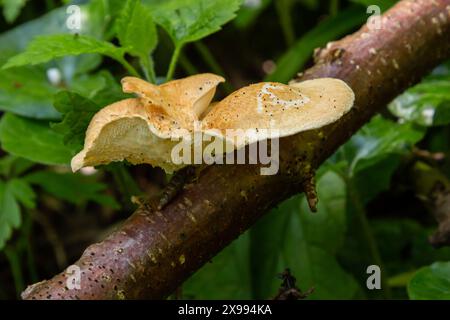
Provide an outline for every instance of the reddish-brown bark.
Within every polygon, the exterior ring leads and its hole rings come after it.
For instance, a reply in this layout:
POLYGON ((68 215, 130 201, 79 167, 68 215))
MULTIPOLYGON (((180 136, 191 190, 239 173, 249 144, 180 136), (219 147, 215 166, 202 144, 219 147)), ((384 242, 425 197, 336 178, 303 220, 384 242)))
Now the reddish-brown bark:
POLYGON ((450 0, 403 0, 384 15, 381 30, 369 30, 365 25, 360 31, 330 45, 316 55, 316 65, 307 71, 299 80, 323 77, 335 77, 346 81, 355 91, 356 103, 352 111, 335 123, 323 128, 280 140, 280 173, 274 176, 260 176, 258 166, 242 165, 211 166, 203 170, 197 181, 189 185, 166 207, 160 212, 154 212, 144 207, 140 208, 115 232, 104 241, 89 247, 75 264, 82 269, 81 290, 69 290, 65 289, 66 275, 62 273, 49 280, 32 285, 21 295, 25 299, 113 299, 164 298, 173 291, 194 272, 248 228, 267 210, 288 197, 303 190, 302 185, 311 174, 310 168, 316 168, 381 108, 402 91, 416 82, 432 68, 450 56, 450 0))

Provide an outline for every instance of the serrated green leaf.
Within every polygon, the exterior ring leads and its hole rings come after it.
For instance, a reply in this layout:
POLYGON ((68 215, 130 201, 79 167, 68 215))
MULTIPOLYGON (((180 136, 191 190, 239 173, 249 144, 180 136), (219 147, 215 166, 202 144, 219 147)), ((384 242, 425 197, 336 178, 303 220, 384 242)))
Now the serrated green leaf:
POLYGON ((61 122, 52 124, 51 128, 65 137, 63 139, 64 144, 72 146, 77 150, 81 150, 83 145, 86 130, 90 121, 96 112, 102 108, 90 100, 76 93, 67 91, 62 91, 54 96, 54 107, 63 115, 63 119, 61 122))
POLYGON ((415 274, 408 284, 408 294, 411 300, 450 300, 450 262, 437 262, 429 266, 423 268, 415 274))
POLYGON ((0 250, 4 247, 5 243, 11 236, 13 229, 18 228, 21 223, 21 218, 20 209, 19 205, 16 200, 13 192, 10 183, 0 180, 0 250))
MULTIPOLYGON (((98 53, 78 56, 68 56, 53 62, 47 65, 19 67, 14 69, 0 70, 0 109, 18 114, 23 116, 41 119, 58 119, 60 115, 52 106, 52 96, 62 85, 76 91, 75 86, 86 73, 99 65, 101 59, 98 53), (61 84, 51 84, 47 77, 47 71, 51 68, 56 68, 62 75, 61 84)), ((22 24, 0 35, 0 65, 4 64, 8 58, 24 50, 29 43, 37 36, 59 33, 72 33, 66 26, 68 16, 64 7, 52 11, 38 18, 22 24)), ((80 6, 84 18, 80 34, 90 35, 98 38, 102 37, 109 19, 104 7, 107 1, 95 0, 88 4, 80 6)), ((109 6, 117 1, 108 1, 109 6)))
POLYGON ((9 59, 3 67, 3 69, 14 67, 18 67, 26 65, 34 65, 44 63, 57 58, 71 55, 92 54, 96 53, 108 56, 116 60, 122 60, 125 50, 124 48, 119 48, 108 42, 99 40, 93 37, 81 35, 58 34, 56 35, 52 35, 38 36, 30 43, 25 52, 19 54, 9 59))
MULTIPOLYGON (((0 35, 0 43, 1 53, 8 52, 9 57, 10 56, 24 50, 37 36, 59 34, 71 34, 74 32, 67 27, 66 22, 68 17, 65 6, 51 11, 38 18, 22 24, 0 35)), ((112 0, 107 2, 102 0, 94 0, 80 7, 83 17, 83 23, 79 34, 91 36, 100 39, 104 38, 104 34, 111 18, 111 5, 119 0, 112 0)), ((55 62, 63 74, 63 78, 67 83, 73 77, 78 74, 82 74, 96 67, 100 62, 100 56, 96 54, 89 54, 76 57, 65 57, 55 62)))
MULTIPOLYGON (((90 98, 85 97, 76 92, 66 91, 62 91, 54 96, 54 103, 55 109, 61 113, 63 121, 51 124, 52 129, 64 136, 63 142, 74 150, 78 151, 82 149, 87 128, 93 116, 103 107, 117 101, 127 98, 129 95, 123 93, 120 87, 110 73, 102 72, 99 79, 94 81, 95 90, 90 86, 90 98), (103 80, 100 88, 98 80, 103 80)), ((84 83, 84 88, 79 88, 86 92, 86 83, 84 83)), ((92 77, 87 78, 88 82, 92 77)))
POLYGON ((242 2, 241 0, 168 0, 161 3, 151 5, 153 16, 156 22, 165 29, 172 39, 176 46, 180 46, 186 43, 195 41, 203 38, 219 30, 221 26, 233 19, 242 2))
POLYGON ((141 4, 140 0, 127 0, 116 22, 117 35, 121 45, 130 48, 130 53, 145 60, 155 48, 157 43, 157 34, 155 25, 149 8, 141 4))
MULTIPOLYGON (((0 70, 0 109, 24 116, 40 119, 47 119, 56 120, 61 116, 52 106, 53 96, 61 86, 82 94, 87 94, 98 91, 99 78, 103 82, 97 75, 91 76, 85 74, 100 64, 100 57, 97 53, 78 56, 68 56, 57 60, 45 66, 27 66, 4 70, 0 70), (47 72, 50 67, 55 68, 62 74, 61 84, 51 84, 47 77, 47 72)), ((34 20, 25 23, 7 32, 0 35, 0 65, 4 63, 7 58, 25 49, 28 44, 37 36, 59 33, 72 33, 66 26, 67 15, 66 8, 58 8, 34 20)), ((107 26, 111 18, 112 7, 118 7, 123 1, 110 1, 94 0, 85 5, 80 5, 84 20, 79 34, 100 38, 105 37, 104 33, 108 31, 107 26)))
POLYGON ((18 157, 11 155, 6 155, 0 159, 0 174, 4 176, 5 177, 13 177, 21 175, 22 173, 26 171, 34 165, 34 163, 26 159, 18 157))
POLYGON ((102 205, 105 205, 115 209, 119 209, 119 206, 115 200, 110 196, 103 193, 108 187, 104 184, 96 181, 96 177, 88 176, 84 176, 80 174, 64 173, 58 173, 50 171, 37 171, 39 172, 32 173, 22 178, 28 183, 42 187, 48 193, 56 197, 77 205, 90 201, 96 202, 102 205))
POLYGON ((68 165, 76 151, 63 144, 63 136, 51 129, 47 122, 28 119, 8 113, 0 119, 0 138, 2 149, 14 155, 28 159, 35 162, 52 165, 56 164, 63 165, 68 165))
POLYGON ((36 195, 33 190, 30 186, 24 179, 14 178, 10 180, 9 179, 8 183, 12 193, 19 203, 20 202, 25 208, 35 208, 36 204, 36 195))

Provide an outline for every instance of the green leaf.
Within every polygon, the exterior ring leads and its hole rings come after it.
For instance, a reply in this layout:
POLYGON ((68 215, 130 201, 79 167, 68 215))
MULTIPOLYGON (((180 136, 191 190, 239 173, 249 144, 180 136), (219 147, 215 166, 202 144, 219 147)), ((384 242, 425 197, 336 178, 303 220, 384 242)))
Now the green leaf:
POLYGON ((121 12, 116 22, 116 30, 121 46, 130 48, 130 53, 141 58, 144 63, 147 60, 151 52, 155 49, 157 42, 157 34, 155 25, 149 8, 141 4, 140 0, 128 0, 121 12))
MULTIPOLYGON (((102 86, 97 85, 98 80, 94 80, 94 87, 98 87, 94 91, 90 85, 90 99, 87 98, 76 92, 66 91, 62 91, 55 95, 54 100, 54 106, 62 115, 63 121, 51 124, 52 129, 64 136, 63 142, 74 150, 78 151, 81 150, 84 143, 85 133, 90 122, 95 113, 105 106, 117 101, 127 98, 129 95, 123 93, 120 87, 110 73, 102 72, 100 76, 102 81, 102 86)), ((86 83, 82 91, 86 91, 86 83)), ((92 80, 92 76, 86 80, 92 80)))
MULTIPOLYGON (((0 71, 0 110, 9 111, 16 114, 31 118, 57 120, 61 118, 61 114, 53 107, 53 97, 60 89, 62 85, 77 93, 91 97, 99 95, 102 90, 107 91, 111 91, 110 97, 113 98, 119 96, 115 93, 121 90, 116 90, 118 83, 108 72, 104 71, 91 75, 91 74, 76 75, 67 82, 63 80, 60 84, 51 84, 46 74, 46 69, 42 66, 25 66, 23 67, 10 69, 0 71)), ((106 91, 100 94, 105 95, 106 91)), ((55 69, 61 72, 61 69, 55 69)))
POLYGON ((102 41, 92 37, 81 35, 58 34, 56 35, 37 36, 29 45, 26 51, 15 56, 9 59, 7 63, 3 67, 3 69, 28 65, 34 65, 47 62, 53 59, 59 58, 70 55, 78 55, 92 53, 102 54, 110 57, 115 60, 122 61, 125 50, 124 48, 119 48, 108 42, 102 41))
MULTIPOLYGON (((0 70, 0 109, 31 118, 58 120, 61 116, 52 106, 52 96, 63 86, 68 89, 87 95, 86 90, 97 91, 97 88, 92 88, 100 77, 87 75, 89 71, 99 65, 101 59, 97 53, 78 56, 67 56, 45 65, 35 66, 27 66, 4 70, 0 70), (51 84, 47 77, 47 73, 51 67, 62 73, 61 84, 51 84)), ((0 35, 0 66, 4 63, 6 59, 19 52, 24 50, 31 41, 38 36, 60 33, 67 33, 68 37, 71 32, 66 26, 67 15, 66 8, 60 8, 52 11, 34 20, 25 23, 7 32, 0 35)), ((123 2, 117 0, 111 1, 95 0, 80 6, 83 16, 83 24, 79 34, 87 35, 98 38, 105 37, 104 33, 108 31, 107 27, 111 18, 112 7, 123 2)))
POLYGON ((343 146, 337 151, 335 160, 340 161, 345 161, 348 165, 348 176, 353 176, 360 171, 370 167, 390 155, 403 155, 410 151, 412 146, 423 138, 425 133, 425 129, 410 123, 398 124, 379 115, 373 118, 369 123, 364 126, 343 146))
POLYGON ((32 173, 24 177, 24 180, 31 184, 40 186, 48 193, 60 199, 62 199, 74 204, 79 205, 91 201, 117 209, 120 207, 115 200, 110 196, 103 193, 108 187, 104 184, 96 181, 96 176, 84 176, 80 174, 64 173, 58 173, 50 171, 37 171, 39 172, 32 173))
MULTIPOLYGON (((61 7, 45 14, 38 18, 22 24, 0 35, 0 41, 1 55, 7 51, 9 56, 22 51, 38 36, 57 34, 72 34, 73 31, 66 27, 67 16, 66 7, 61 7)), ((102 0, 94 0, 85 5, 80 5, 83 17, 83 23, 82 28, 79 33, 83 35, 88 35, 99 39, 103 38, 111 17, 111 7, 119 0, 112 0, 107 2, 102 0)), ((66 57, 56 62, 63 73, 63 78, 67 83, 74 75, 84 73, 100 64, 99 54, 90 54, 76 57, 66 57)))
POLYGON ((318 180, 318 190, 320 202, 317 213, 311 214, 305 200, 302 196, 296 196, 286 201, 259 222, 251 231, 251 247, 253 278, 254 298, 265 299, 275 295, 280 283, 275 276, 286 268, 290 268, 293 274, 297 279, 299 288, 304 291, 312 287, 316 288, 310 299, 349 299, 355 296, 359 290, 358 285, 350 274, 343 270, 334 256, 343 243, 346 227, 346 197, 345 184, 339 176, 329 170, 318 180))
MULTIPOLYGON (((72 90, 79 91, 75 87, 82 77, 86 77, 86 73, 99 65, 101 59, 98 53, 78 56, 68 56, 53 62, 49 65, 19 67, 14 69, 0 70, 0 109, 24 116, 42 119, 58 119, 61 115, 52 107, 52 95, 63 85, 72 90), (62 75, 61 84, 52 84, 47 78, 47 72, 51 68, 56 68, 62 75)), ((67 15, 65 7, 51 11, 38 18, 22 24, 0 35, 0 65, 4 64, 8 58, 24 50, 27 46, 36 36, 60 33, 68 33, 72 32, 66 26, 67 15)), ((109 11, 103 7, 107 4, 109 8, 117 0, 111 1, 94 0, 85 5, 80 6, 84 18, 80 34, 90 35, 98 38, 102 37, 108 23, 109 11)))
POLYGON ((388 190, 391 184, 391 178, 400 165, 402 156, 399 154, 387 154, 384 156, 379 158, 379 160, 363 170, 359 170, 356 175, 352 176, 353 183, 356 187, 359 196, 363 203, 367 203, 383 191, 388 190))
POLYGON ((399 124, 378 115, 363 127, 327 161, 327 165, 331 165, 331 167, 340 172, 342 176, 352 180, 363 202, 367 202, 372 199, 378 194, 389 187, 392 175, 398 167, 403 156, 411 152, 412 146, 421 140, 425 134, 425 129, 410 123, 399 124))
POLYGON ((366 18, 365 12, 359 7, 353 7, 340 12, 335 16, 327 18, 317 26, 295 42, 293 46, 276 61, 276 67, 275 71, 266 77, 264 81, 276 81, 285 83, 292 79, 298 71, 302 69, 311 56, 315 49, 325 45, 329 42, 347 33, 364 22, 366 18))
POLYGON ((83 145, 86 130, 90 121, 96 112, 102 108, 92 101, 76 93, 67 91, 60 91, 54 98, 54 106, 63 115, 63 119, 60 123, 52 124, 51 127, 57 132, 65 136, 63 139, 64 144, 73 146, 74 149, 81 150, 83 145))
POLYGON ((0 174, 4 176, 5 177, 15 177, 20 175, 26 171, 34 165, 34 163, 26 159, 18 157, 11 155, 7 155, 0 159, 0 174))
POLYGON ((436 126, 450 124, 450 72, 448 71, 443 74, 432 75, 426 78, 419 84, 409 89, 404 93, 395 99, 389 106, 389 110, 396 116, 405 121, 410 121, 425 126, 436 126))
MULTIPOLYGON (((212 259, 210 263, 206 264, 187 281, 183 285, 183 298, 188 299, 251 299, 251 292, 249 259, 248 255, 249 239, 248 233, 245 233, 236 240, 212 259)), ((189 260, 189 255, 184 257, 189 260)))
POLYGON ((12 230, 19 227, 21 223, 20 207, 15 198, 14 193, 9 182, 5 182, 0 179, 0 250, 4 247, 6 241, 10 238, 12 234, 12 230))
POLYGON ((25 207, 28 208, 35 208, 36 204, 36 195, 33 190, 30 186, 25 180, 15 178, 8 181, 9 186, 16 199, 25 207))
POLYGON ((8 113, 0 119, 0 139, 3 149, 11 154, 25 158, 35 162, 53 165, 53 164, 68 165, 76 151, 63 144, 63 136, 51 129, 46 122, 28 119, 8 113))
POLYGON ((410 299, 415 300, 450 300, 450 262, 437 262, 429 266, 423 268, 415 274, 408 284, 408 292, 410 299))
POLYGON ((235 17, 235 13, 239 8, 241 4, 242 0, 168 0, 161 3, 159 1, 157 5, 150 5, 153 10, 153 16, 156 22, 164 28, 172 39, 176 46, 180 46, 189 42, 199 40, 219 30, 225 24, 235 17))
MULTIPOLYGON (((22 51, 37 35, 42 35, 59 34, 63 33, 72 34, 74 31, 67 28, 66 23, 69 16, 67 13, 67 7, 65 6, 48 12, 35 19, 26 22, 0 35, 0 43, 10 43, 7 47, 0 47, 3 50, 22 51)), ((123 0, 92 0, 85 4, 79 5, 83 18, 82 23, 82 27, 79 33, 85 35, 89 35, 99 39, 103 38, 108 39, 105 35, 112 19, 123 5, 123 0)), ((19 2, 24 0, 13 0, 11 1, 19 2)))
POLYGON ((54 86, 50 84, 46 76, 44 67, 24 67, 11 70, 0 70, 0 110, 12 112, 16 114, 39 119, 58 119, 61 115, 52 107, 52 96, 59 90, 54 86))
POLYGON ((13 23, 19 15, 22 9, 25 5, 28 0, 3 0, 0 2, 3 6, 3 14, 5 18, 5 20, 9 23, 13 23))

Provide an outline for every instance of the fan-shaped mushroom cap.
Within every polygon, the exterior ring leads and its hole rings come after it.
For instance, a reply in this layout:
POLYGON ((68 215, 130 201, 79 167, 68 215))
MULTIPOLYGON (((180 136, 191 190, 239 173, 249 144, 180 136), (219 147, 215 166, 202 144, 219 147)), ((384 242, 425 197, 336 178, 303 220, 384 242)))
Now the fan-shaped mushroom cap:
POLYGON ((272 82, 253 84, 240 89, 228 96, 217 104, 202 120, 203 128, 207 133, 212 129, 219 129, 224 136, 226 129, 254 130, 254 134, 247 136, 245 142, 241 142, 235 147, 240 148, 243 144, 253 143, 258 140, 288 136, 304 131, 321 127, 337 120, 353 106, 354 100, 354 94, 351 88, 341 80, 329 78, 310 80, 290 85, 272 82))
POLYGON ((213 98, 218 84, 224 82, 224 78, 210 73, 205 73, 192 76, 181 79, 168 82, 159 86, 154 85, 140 79, 132 77, 126 77, 122 80, 123 92, 136 93, 143 99, 154 105, 160 106, 169 116, 181 123, 186 127, 192 126, 193 122, 200 119, 203 112, 207 109, 213 98))
POLYGON ((86 133, 84 149, 75 156, 71 162, 72 171, 76 171, 83 167, 111 163, 109 162, 126 160, 133 164, 146 163, 161 167, 169 173, 182 167, 171 162, 171 150, 178 141, 172 141, 171 138, 181 138, 190 132, 184 130, 173 120, 164 116, 158 108, 150 104, 145 104, 139 99, 127 99, 115 103, 100 110, 92 119, 86 133))
POLYGON ((187 139, 195 129, 194 124, 208 107, 214 95, 217 85, 225 80, 221 77, 211 74, 200 74, 157 86, 137 78, 130 77, 122 78, 123 92, 136 93, 140 98, 123 100, 108 106, 99 111, 92 119, 86 133, 84 149, 73 158, 71 163, 73 172, 85 166, 104 164, 114 161, 126 160, 134 164, 147 163, 161 167, 169 172, 180 168, 185 165, 175 165, 171 158, 171 151, 181 138, 187 139))
MULTIPOLYGON (((145 163, 160 167, 169 172, 179 169, 188 163, 175 163, 172 158, 172 154, 182 138, 191 149, 193 144, 197 145, 196 137, 199 132, 206 136, 220 138, 217 143, 227 145, 220 151, 214 152, 218 157, 231 149, 265 139, 282 137, 321 127, 337 120, 353 106, 354 94, 350 87, 340 80, 327 78, 311 80, 291 85, 271 82, 254 84, 236 91, 218 103, 210 103, 217 86, 224 78, 211 74, 201 74, 156 86, 139 79, 130 77, 124 78, 122 82, 124 91, 137 93, 139 98, 123 100, 103 108, 93 117, 86 133, 84 149, 72 159, 72 169, 75 171, 85 166, 92 166, 117 161, 126 160, 134 164, 145 163), (244 138, 228 134, 228 129, 246 130, 244 138), (199 126, 194 125, 205 114, 199 126)), ((190 155, 198 154, 198 150, 189 149, 190 155)), ((207 139, 200 142, 204 148, 207 139)))

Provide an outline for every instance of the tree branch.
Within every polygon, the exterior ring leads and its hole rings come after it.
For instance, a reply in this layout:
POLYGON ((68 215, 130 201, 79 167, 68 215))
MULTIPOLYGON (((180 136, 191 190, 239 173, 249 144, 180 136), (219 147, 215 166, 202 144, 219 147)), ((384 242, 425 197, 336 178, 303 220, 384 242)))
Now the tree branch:
POLYGON ((405 89, 415 83, 443 60, 450 57, 450 0, 403 0, 383 16, 381 30, 369 30, 366 25, 359 31, 339 41, 330 44, 316 55, 316 65, 297 80, 303 80, 321 77, 335 77, 346 81, 356 93, 356 104, 352 111, 335 123, 323 128, 280 140, 280 173, 274 176, 261 176, 257 165, 215 165, 204 169, 196 182, 186 186, 179 195, 160 212, 154 212, 144 207, 139 208, 119 229, 102 242, 88 247, 80 259, 75 264, 81 268, 81 290, 69 290, 65 287, 67 275, 62 273, 49 280, 32 285, 21 295, 25 299, 110 299, 164 298, 172 292, 194 272, 247 229, 265 212, 288 197, 303 190, 302 186, 311 174, 311 168, 316 168, 379 110, 405 89))

